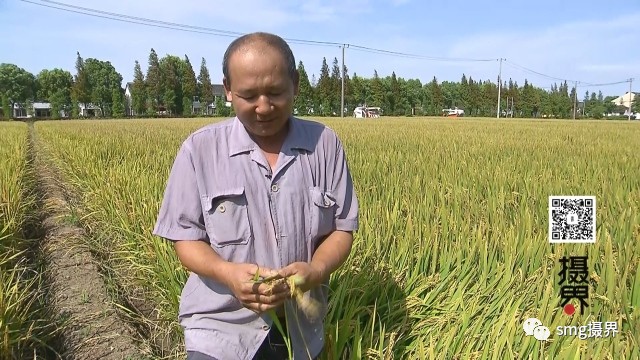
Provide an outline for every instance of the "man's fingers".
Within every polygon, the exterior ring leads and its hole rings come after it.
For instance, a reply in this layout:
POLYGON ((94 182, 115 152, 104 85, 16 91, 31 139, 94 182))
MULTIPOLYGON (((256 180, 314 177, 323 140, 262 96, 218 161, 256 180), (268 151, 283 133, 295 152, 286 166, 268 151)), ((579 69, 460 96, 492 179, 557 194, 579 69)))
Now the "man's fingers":
POLYGON ((277 275, 278 273, 277 271, 270 268, 265 267, 261 267, 257 265, 254 265, 249 271, 249 273, 253 276, 257 275, 260 278, 267 278, 272 277, 277 275))
POLYGON ((285 277, 291 276, 297 273, 297 267, 293 264, 291 264, 279 270, 278 273, 280 276, 285 277))
POLYGON ((240 293, 250 296, 254 296, 255 294, 268 295, 274 295, 282 293, 288 293, 289 291, 288 284, 284 283, 275 285, 262 283, 245 283, 240 285, 240 293))
POLYGON ((289 285, 285 282, 281 283, 283 284, 279 284, 272 287, 271 291, 267 291, 266 295, 277 294, 281 293, 285 293, 285 294, 290 292, 289 285))
POLYGON ((243 297, 242 301, 246 304, 250 303, 270 305, 276 304, 280 303, 288 298, 288 293, 284 292, 271 295, 257 294, 249 294, 243 297))
POLYGON ((243 303, 244 306, 249 309, 257 313, 262 313, 270 310, 275 309, 282 305, 284 303, 284 299, 283 299, 276 302, 270 303, 255 302, 253 301, 243 303))

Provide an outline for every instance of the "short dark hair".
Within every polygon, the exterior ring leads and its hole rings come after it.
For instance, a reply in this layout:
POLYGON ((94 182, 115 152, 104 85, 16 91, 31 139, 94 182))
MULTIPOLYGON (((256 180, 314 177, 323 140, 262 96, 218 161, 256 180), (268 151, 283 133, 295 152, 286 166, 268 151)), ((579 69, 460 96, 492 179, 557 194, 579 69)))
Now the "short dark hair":
POLYGON ((222 67, 223 75, 226 79, 227 83, 230 84, 229 64, 229 60, 231 56, 243 47, 247 46, 255 42, 261 42, 278 51, 283 57, 285 59, 287 70, 291 78, 294 79, 296 71, 296 67, 295 58, 291 49, 286 41, 282 38, 274 34, 263 32, 256 32, 244 35, 236 39, 229 45, 224 54, 223 58, 222 67))

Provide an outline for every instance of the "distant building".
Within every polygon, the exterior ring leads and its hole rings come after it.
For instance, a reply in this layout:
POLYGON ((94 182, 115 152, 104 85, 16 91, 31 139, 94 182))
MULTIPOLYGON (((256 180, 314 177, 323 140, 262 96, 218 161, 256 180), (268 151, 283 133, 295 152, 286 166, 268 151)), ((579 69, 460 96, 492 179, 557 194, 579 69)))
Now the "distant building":
POLYGON ((627 116, 631 113, 632 118, 640 119, 640 113, 636 112, 636 113, 631 112, 631 107, 634 101, 640 96, 640 92, 626 92, 625 94, 614 99, 610 101, 617 106, 614 113, 608 115, 627 116))
POLYGON ((133 82, 127 82, 125 88, 125 115, 128 116, 134 116, 136 115, 133 109, 132 102, 132 92, 133 82))
POLYGON ((51 117, 51 104, 48 102, 35 102, 32 104, 33 110, 33 116, 36 118, 47 118, 51 117))
POLYGON ((78 104, 79 110, 79 116, 84 117, 94 117, 101 116, 102 114, 101 108, 91 103, 82 104, 84 103, 80 103, 78 104))
MULTIPOLYGON (((192 101, 192 106, 191 108, 192 114, 214 115, 216 111, 215 103, 220 98, 224 101, 226 106, 230 108, 231 103, 226 101, 226 96, 223 84, 212 84, 213 96, 214 97, 213 102, 204 105, 196 95, 192 101)), ((125 88, 125 112, 126 116, 134 116, 138 115, 133 108, 132 98, 133 88, 133 82, 127 82, 125 88)))

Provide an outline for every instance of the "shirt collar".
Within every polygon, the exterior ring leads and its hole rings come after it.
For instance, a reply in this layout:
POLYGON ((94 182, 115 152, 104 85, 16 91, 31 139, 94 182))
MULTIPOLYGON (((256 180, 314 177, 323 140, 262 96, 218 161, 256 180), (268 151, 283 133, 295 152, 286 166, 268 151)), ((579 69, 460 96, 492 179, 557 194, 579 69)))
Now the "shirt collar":
MULTIPOLYGON (((228 141, 229 147, 229 156, 234 156, 240 153, 251 151, 259 148, 256 143, 252 140, 244 126, 236 116, 233 121, 230 137, 228 141)), ((289 132, 283 144, 283 150, 288 149, 301 149, 311 152, 313 149, 309 136, 300 122, 300 120, 290 115, 289 120, 289 132)))

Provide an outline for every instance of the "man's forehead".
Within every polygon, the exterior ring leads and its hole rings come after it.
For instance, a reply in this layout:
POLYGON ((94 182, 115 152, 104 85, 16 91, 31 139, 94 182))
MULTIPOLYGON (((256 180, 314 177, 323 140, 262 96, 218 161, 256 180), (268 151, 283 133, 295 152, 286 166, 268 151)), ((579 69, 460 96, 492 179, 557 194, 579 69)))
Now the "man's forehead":
POLYGON ((276 49, 262 48, 239 48, 238 51, 231 55, 229 62, 229 72, 232 73, 231 77, 242 75, 247 75, 249 76, 263 74, 266 68, 268 67, 270 73, 272 70, 281 71, 286 71, 287 67, 286 59, 276 49))
POLYGON ((284 55, 279 52, 277 48, 263 41, 255 40, 256 41, 251 41, 241 45, 231 54, 230 58, 230 62, 237 61, 237 59, 243 56, 251 55, 255 55, 264 56, 268 54, 271 55, 278 55, 284 59, 284 55))

